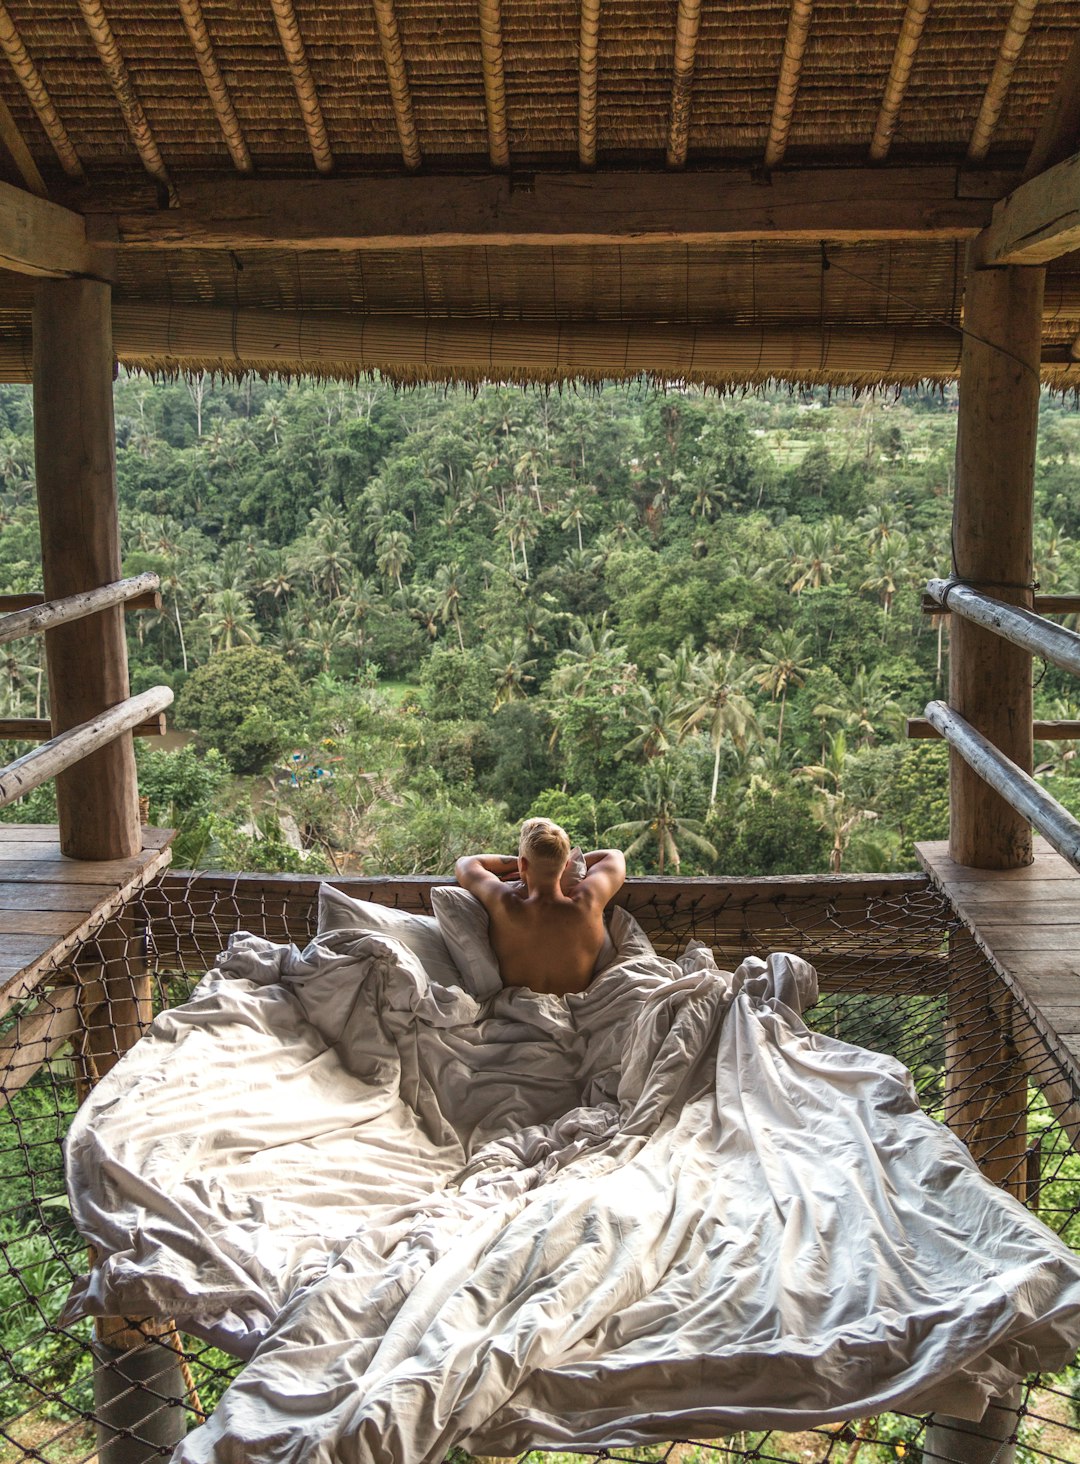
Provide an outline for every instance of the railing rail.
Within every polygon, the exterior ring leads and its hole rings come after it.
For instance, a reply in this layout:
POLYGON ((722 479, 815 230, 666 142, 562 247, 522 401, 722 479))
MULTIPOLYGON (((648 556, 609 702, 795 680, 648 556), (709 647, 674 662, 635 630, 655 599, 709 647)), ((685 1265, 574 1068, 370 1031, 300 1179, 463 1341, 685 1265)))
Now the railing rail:
POLYGON ((951 611, 1075 675, 1080 676, 1080 634, 1048 621, 1029 609, 1008 604, 969 587, 949 580, 935 579, 928 583, 928 592, 937 602, 951 611))
POLYGON ((20 757, 0 771, 0 809, 10 804, 111 741, 167 708, 174 701, 171 688, 158 686, 120 703, 90 720, 70 729, 20 757))
POLYGON ((88 591, 35 605, 9 613, 0 618, 0 645, 28 636, 42 633, 59 625, 84 618, 116 605, 157 590, 159 586, 159 577, 151 571, 143 574, 111 583, 88 591))

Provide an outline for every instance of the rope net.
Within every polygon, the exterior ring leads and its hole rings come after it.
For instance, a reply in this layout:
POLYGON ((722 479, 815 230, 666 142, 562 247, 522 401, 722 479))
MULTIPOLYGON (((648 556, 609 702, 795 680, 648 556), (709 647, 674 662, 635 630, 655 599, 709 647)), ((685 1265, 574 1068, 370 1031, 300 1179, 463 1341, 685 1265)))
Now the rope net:
MULTIPOLYGON (((86 1246, 73 1227, 64 1187, 61 1144, 79 1100, 133 1042, 155 1011, 182 1003, 236 929, 303 945, 314 931, 317 880, 165 873, 119 916, 107 919, 9 1009, 0 1024, 0 1464, 29 1459, 58 1464, 122 1464, 168 1456, 177 1438, 208 1415, 241 1363, 178 1330, 168 1318, 123 1318, 62 1326, 58 1320, 71 1282, 87 1266, 86 1246)), ((1029 1206, 1075 1249, 1080 1245, 1080 1087, 1055 1035, 1015 998, 941 895, 921 878, 889 880, 776 880, 721 887, 630 882, 625 898, 662 954, 675 954, 693 935, 715 948, 720 965, 730 969, 746 955, 785 949, 803 955, 818 967, 823 995, 807 1019, 818 1031, 897 1056, 911 1071, 924 1109, 957 1130, 989 1176, 1029 1206)), ((930 1419, 893 1413, 799 1433, 745 1432, 712 1444, 682 1440, 658 1447, 601 1451, 599 1457, 676 1464, 728 1464, 735 1459, 817 1464, 877 1464, 940 1458, 1080 1462, 1080 1370, 1036 1377, 983 1423, 959 1426, 974 1437, 957 1445, 930 1419)), ((430 880, 348 882, 349 893, 416 911, 430 910, 430 880)), ((587 1450, 580 1455, 536 1455, 535 1461, 598 1456, 587 1450)))

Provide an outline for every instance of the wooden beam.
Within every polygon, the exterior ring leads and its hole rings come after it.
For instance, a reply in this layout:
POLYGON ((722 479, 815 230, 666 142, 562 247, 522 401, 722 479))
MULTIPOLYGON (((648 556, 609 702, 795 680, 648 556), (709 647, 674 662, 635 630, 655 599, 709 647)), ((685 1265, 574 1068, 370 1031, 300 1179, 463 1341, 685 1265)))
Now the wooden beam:
POLYGON ((785 153, 796 101, 803 59, 809 34, 814 0, 791 0, 791 7, 763 163, 767 170, 778 167, 785 153))
MULTIPOLYGON (((31 741, 48 741, 52 736, 51 722, 47 719, 28 718, 2 718, 0 722, 0 740, 31 741)), ((162 736, 168 731, 164 712, 154 717, 143 721, 131 728, 133 736, 144 737, 162 736)))
POLYGON ((243 131, 235 112, 227 84, 220 70, 206 23, 200 0, 178 0, 181 15, 223 137, 235 167, 241 174, 250 174, 253 170, 253 164, 243 131))
MULTIPOLYGON (((995 583, 995 598, 1030 611, 1035 452, 1039 409, 1043 271, 1022 269, 982 270, 968 268, 965 290, 965 325, 960 380, 952 541, 956 578, 971 584, 995 583)), ((1029 784, 1033 762, 1031 653, 961 615, 974 592, 960 587, 948 596, 952 605, 949 702, 945 717, 972 724, 972 738, 993 744, 1029 784)), ((1010 868, 1032 863, 1032 845, 1027 813, 984 782, 985 771, 970 760, 969 749, 950 736, 950 854, 957 863, 982 868, 1010 868)), ((931 704, 925 715, 944 732, 931 704)), ((1062 628, 1037 621, 1046 634, 1062 628)))
POLYGON ((129 75, 125 61, 103 6, 100 0, 78 0, 83 18, 115 96, 129 134, 147 173, 168 193, 172 192, 171 181, 141 102, 129 75))
POLYGON ((1042 264, 1080 248, 1080 152, 1021 185, 994 207, 992 221, 973 243, 973 260, 977 267, 1042 264))
POLYGON ((692 101, 692 89, 695 53, 701 14, 701 0, 679 0, 677 11, 668 143, 666 153, 667 168, 677 169, 685 166, 687 157, 692 101))
POLYGON ((901 26, 868 154, 873 162, 882 162, 888 154, 932 0, 908 0, 901 26))
POLYGON ((489 158, 492 167, 499 170, 507 170, 510 164, 505 92, 501 22, 501 0, 479 0, 479 20, 482 64, 487 121, 489 158))
POLYGON ((1045 111, 1023 174, 1024 182, 1071 156, 1080 146, 1080 33, 1073 44, 1057 87, 1045 111))
POLYGON ((0 140, 10 155, 13 163, 28 190, 39 197, 47 197, 47 188, 27 145, 10 110, 4 102, 0 101, 0 140))
MULTIPOLYGON (((1033 737, 1035 741, 1063 741, 1080 739, 1080 720, 1040 721, 1033 722, 1033 737)), ((911 717, 906 719, 906 737, 915 740, 939 740, 942 734, 925 718, 911 717)))
POLYGON ((30 1011, 21 1013, 0 1042, 0 1107, 9 1103, 11 1096, 25 1085, 48 1059, 67 1043, 80 1027, 80 1017, 77 1009, 78 985, 72 984, 55 988, 30 1011))
POLYGON ((60 624, 71 623, 156 590, 159 582, 156 573, 147 573, 39 604, 6 614, 0 620, 0 646, 17 639, 45 632, 60 624))
POLYGON ((523 183, 498 175, 271 181, 258 179, 186 184, 177 208, 115 206, 106 189, 79 205, 88 217, 90 237, 104 245, 131 248, 339 250, 456 247, 468 245, 654 245, 659 242, 714 243, 767 239, 812 242, 831 240, 969 239, 990 222, 994 204, 1015 182, 1016 173, 973 173, 951 166, 888 168, 867 167, 783 170, 764 186, 746 170, 637 173, 540 173, 523 183))
POLYGON ((600 15, 600 0, 581 0, 579 48, 579 84, 578 139, 579 161, 582 168, 591 170, 596 167, 597 155, 598 44, 600 15))
POLYGON ((967 156, 969 162, 980 162, 987 155, 1013 74, 1032 21, 1038 0, 1015 0, 1002 40, 994 69, 982 99, 979 111, 969 141, 967 156))
POLYGON ((282 47, 288 64, 315 165, 319 172, 328 173, 333 170, 334 160, 321 107, 292 0, 270 0, 282 47))
MULTIPOLYGON (((23 610, 42 605, 47 601, 43 592, 27 592, 16 594, 0 594, 0 615, 23 610)), ((159 590, 149 590, 125 600, 122 605, 126 613, 142 610, 162 610, 162 599, 159 590)))
POLYGON ((80 215, 11 185, 0 182, 0 266, 19 273, 42 277, 62 278, 93 273, 94 252, 87 243, 85 222, 80 215))
POLYGON ((393 0, 372 0, 403 160, 407 169, 414 170, 421 166, 422 156, 414 119, 411 95, 393 0))
POLYGON ((0 0, 0 45, 38 118, 64 171, 73 179, 81 179, 83 174, 82 164, 57 112, 46 87, 20 36, 6 4, 0 0))
MULTIPOLYGON (((1034 596, 1033 608, 1036 614, 1045 616, 1056 615, 1067 615, 1080 613, 1080 595, 1054 594, 1036 594, 1034 596)), ((932 594, 923 594, 921 601, 921 610, 925 613, 937 616, 950 614, 948 605, 943 605, 932 594)))

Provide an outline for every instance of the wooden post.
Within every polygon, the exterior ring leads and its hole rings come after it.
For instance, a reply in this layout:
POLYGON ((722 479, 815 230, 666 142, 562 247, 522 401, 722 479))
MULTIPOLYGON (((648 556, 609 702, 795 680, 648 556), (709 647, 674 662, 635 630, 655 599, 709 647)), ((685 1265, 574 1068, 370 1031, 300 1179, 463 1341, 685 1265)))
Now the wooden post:
MULTIPOLYGON (((121 578, 112 396, 113 364, 110 286, 95 280, 42 280, 37 287, 33 319, 33 355, 35 454, 45 597, 52 600, 98 588, 121 578)), ((132 736, 128 731, 56 778, 61 849, 69 857, 93 860, 127 859, 141 850, 137 788, 132 736)), ((127 698, 129 689, 123 609, 114 605, 90 617, 45 632, 52 725, 54 735, 86 721, 127 698)))

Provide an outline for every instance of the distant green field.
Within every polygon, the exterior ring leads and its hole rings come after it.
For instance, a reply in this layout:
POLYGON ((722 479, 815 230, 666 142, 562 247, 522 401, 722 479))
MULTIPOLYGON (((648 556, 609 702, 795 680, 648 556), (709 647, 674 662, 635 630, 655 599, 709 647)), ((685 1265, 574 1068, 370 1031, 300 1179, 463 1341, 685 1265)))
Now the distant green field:
POLYGON ((399 705, 410 693, 418 693, 419 689, 418 685, 409 681, 379 680, 377 689, 395 705, 399 705))

